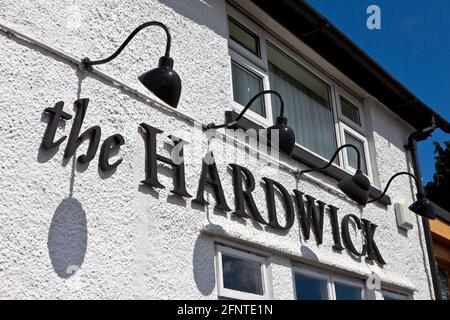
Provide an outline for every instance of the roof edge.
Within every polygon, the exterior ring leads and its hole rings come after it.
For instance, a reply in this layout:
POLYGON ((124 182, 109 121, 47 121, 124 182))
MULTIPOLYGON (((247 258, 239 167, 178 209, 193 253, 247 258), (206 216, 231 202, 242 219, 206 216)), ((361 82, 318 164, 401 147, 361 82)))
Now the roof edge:
POLYGON ((363 88, 408 123, 418 130, 429 126, 434 117, 436 125, 446 133, 450 133, 450 123, 416 96, 398 80, 393 76, 341 31, 309 4, 302 0, 281 0, 277 1, 267 0, 252 0, 253 3, 264 11, 299 38, 353 81, 359 84, 364 73, 372 79, 362 81, 368 86, 384 84, 376 88, 376 92, 368 90, 363 86, 363 88), (361 71, 357 78, 349 69, 344 70, 335 63, 340 59, 323 55, 323 47, 327 44, 331 44, 341 49, 341 54, 345 55, 343 61, 353 60, 357 63, 361 71), (401 103, 389 103, 389 99, 382 96, 394 97, 401 103), (310 26, 310 30, 305 30, 305 26, 310 26), (307 35, 306 39, 301 37, 301 35, 307 35), (304 20, 299 21, 299 17, 304 20))

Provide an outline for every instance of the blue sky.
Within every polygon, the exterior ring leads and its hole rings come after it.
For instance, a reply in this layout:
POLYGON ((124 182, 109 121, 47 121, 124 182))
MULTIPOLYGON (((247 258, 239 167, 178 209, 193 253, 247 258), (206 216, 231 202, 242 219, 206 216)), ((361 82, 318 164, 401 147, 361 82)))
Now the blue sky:
MULTIPOLYGON (((434 0, 430 1, 418 0, 307 0, 310 4, 342 31, 373 58, 424 102, 446 119, 450 121, 450 56, 450 0, 434 0), (369 16, 366 12, 369 5, 378 5, 381 10, 381 30, 369 30, 366 26, 366 21, 369 16)), ((434 169, 434 150, 433 141, 450 141, 450 136, 439 130, 425 142, 421 142, 419 146, 423 178, 425 182, 432 180, 434 169)))

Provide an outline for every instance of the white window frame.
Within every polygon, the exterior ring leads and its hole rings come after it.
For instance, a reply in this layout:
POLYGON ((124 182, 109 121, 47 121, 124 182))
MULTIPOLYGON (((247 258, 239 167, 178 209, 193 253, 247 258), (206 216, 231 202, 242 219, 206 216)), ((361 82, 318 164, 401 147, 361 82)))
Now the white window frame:
POLYGON ((216 273, 218 296, 220 298, 225 298, 243 300, 267 300, 271 299, 270 280, 268 273, 269 269, 267 257, 262 256, 252 253, 217 244, 216 247, 216 257, 215 261, 216 265, 216 273), (260 263, 261 265, 262 286, 264 295, 253 294, 225 288, 223 284, 223 279, 222 256, 224 254, 248 261, 260 263))
POLYGON ((361 300, 365 300, 366 296, 364 282, 355 280, 354 279, 350 279, 346 277, 345 278, 340 276, 332 276, 332 289, 334 300, 338 299, 336 297, 335 283, 337 282, 353 287, 359 288, 361 293, 361 300))
POLYGON ((364 115, 363 110, 363 102, 352 95, 346 92, 342 87, 336 86, 336 100, 339 120, 364 135, 366 134, 366 128, 364 115), (341 101, 341 97, 349 102, 358 109, 360 124, 358 124, 347 118, 342 112, 341 101))
MULTIPOLYGON (((368 141, 366 137, 355 130, 351 127, 342 122, 339 124, 340 128, 340 134, 342 138, 342 144, 346 144, 345 135, 347 133, 353 136, 358 140, 362 142, 364 150, 364 158, 367 170, 367 176, 373 184, 373 177, 370 154, 368 141)), ((356 171, 356 168, 351 167, 348 162, 348 148, 344 148, 342 152, 344 156, 343 165, 344 169, 353 175, 356 171)), ((360 160, 363 161, 363 159, 360 160)))
POLYGON ((320 280, 325 280, 327 289, 328 300, 336 300, 335 282, 337 282, 361 289, 361 300, 365 300, 366 298, 365 286, 363 281, 359 281, 356 279, 352 279, 338 275, 335 275, 331 273, 319 270, 314 270, 308 267, 302 266, 292 266, 292 277, 293 281, 294 295, 295 299, 297 299, 297 290, 296 286, 295 275, 298 274, 312 278, 320 280))
POLYGON ((266 50, 262 43, 265 43, 265 31, 243 14, 237 10, 229 6, 228 5, 226 10, 227 16, 227 33, 229 29, 228 24, 228 17, 230 17, 258 37, 258 40, 260 47, 259 49, 260 57, 250 52, 249 50, 230 38, 228 34, 228 42, 229 48, 239 53, 245 58, 251 62, 259 66, 264 70, 267 71, 267 55, 266 50))
MULTIPOLYGON (((272 44, 276 48, 285 54, 297 64, 305 69, 320 80, 326 84, 329 88, 329 98, 330 106, 333 118, 334 129, 336 141, 336 147, 338 148, 341 144, 341 140, 339 128, 339 124, 337 111, 335 107, 336 102, 334 93, 335 89, 335 85, 332 80, 318 70, 312 65, 310 64, 297 54, 285 46, 277 39, 270 35, 266 35, 265 47, 267 47, 268 43, 272 44)), ((327 162, 330 160, 301 145, 295 141, 295 146, 296 146, 321 159, 327 162)), ((343 157, 342 152, 338 154, 339 165, 333 164, 333 166, 343 169, 343 157)), ((266 88, 269 89, 270 87, 270 81, 268 82, 269 86, 266 88)), ((272 116, 272 111, 270 108, 270 113, 272 116)))
MULTIPOLYGON (((261 28, 237 10, 227 5, 227 30, 229 30, 228 25, 228 17, 230 17, 257 36, 258 38, 260 57, 257 56, 250 52, 244 47, 230 38, 228 36, 229 54, 232 60, 252 72, 262 79, 263 85, 263 90, 267 90, 270 86, 268 72, 267 52, 265 46, 261 44, 266 43, 265 34, 261 28)), ((264 96, 264 103, 266 118, 253 111, 249 110, 245 113, 244 117, 257 124, 263 127, 267 127, 271 126, 273 122, 272 113, 271 100, 268 96, 264 96)), ((231 98, 232 109, 237 113, 241 113, 245 106, 234 101, 234 96, 233 85, 231 88, 232 93, 231 98)), ((230 83, 232 83, 232 71, 230 67, 230 83)))
MULTIPOLYGON (((256 65, 250 62, 245 59, 238 53, 232 49, 230 49, 230 54, 231 60, 238 64, 243 68, 254 74, 262 79, 263 89, 264 90, 269 87, 269 79, 268 74, 263 71, 256 65)), ((253 111, 249 110, 245 113, 245 117, 250 120, 264 127, 271 126, 273 121, 272 116, 271 100, 268 96, 264 96, 264 105, 266 116, 264 117, 253 111)), ((234 101, 234 91, 231 87, 232 93, 231 101, 233 109, 235 112, 239 113, 246 107, 234 101)), ((230 79, 232 79, 232 70, 230 67, 230 79)))
MULTIPOLYGON (((362 100, 349 93, 335 81, 330 78, 316 67, 292 49, 288 48, 279 40, 267 32, 260 26, 255 23, 244 14, 227 4, 227 15, 253 33, 259 38, 260 52, 261 57, 259 58, 231 39, 228 39, 229 46, 230 58, 239 64, 260 76, 263 80, 263 86, 264 90, 270 89, 270 85, 268 71, 267 46, 268 42, 290 57, 294 61, 317 77, 329 86, 330 92, 330 102, 332 110, 337 148, 345 144, 345 130, 363 142, 364 146, 366 164, 369 180, 373 183, 373 172, 368 142, 365 119, 362 100), (342 114, 340 100, 341 96, 358 108, 361 126, 348 119, 342 114)), ((264 98, 266 118, 250 110, 243 117, 264 127, 268 127, 272 125, 274 120, 272 115, 271 98, 264 98)), ((347 150, 345 149, 338 154, 339 165, 333 163, 334 166, 352 174, 356 171, 348 165, 347 150)), ((235 112, 240 113, 245 107, 235 102, 231 95, 232 107, 235 112)), ((312 154, 325 161, 329 161, 320 155, 297 143, 296 146, 312 154)), ((230 79, 232 84, 231 70, 230 72, 230 79)))

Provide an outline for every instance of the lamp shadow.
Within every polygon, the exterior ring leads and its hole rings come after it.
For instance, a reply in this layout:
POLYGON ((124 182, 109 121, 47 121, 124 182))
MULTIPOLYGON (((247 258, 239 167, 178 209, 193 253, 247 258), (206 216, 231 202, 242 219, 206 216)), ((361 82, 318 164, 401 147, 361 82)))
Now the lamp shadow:
POLYGON ((49 229, 47 245, 50 259, 54 270, 60 278, 67 279, 76 273, 83 263, 87 247, 87 225, 86 214, 82 207, 81 203, 75 198, 66 198, 60 203, 56 209, 49 229))
POLYGON ((205 236, 199 235, 196 241, 194 246, 193 257, 193 274, 195 283, 198 289, 202 295, 207 296, 213 293, 216 283, 214 260, 215 253, 214 248, 205 236))

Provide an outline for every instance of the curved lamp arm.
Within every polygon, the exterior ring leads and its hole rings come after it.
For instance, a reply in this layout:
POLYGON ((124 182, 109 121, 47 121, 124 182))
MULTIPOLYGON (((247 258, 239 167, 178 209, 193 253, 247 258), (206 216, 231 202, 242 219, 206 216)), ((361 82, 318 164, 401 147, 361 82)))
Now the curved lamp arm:
POLYGON ((235 124, 242 118, 245 113, 251 106, 256 99, 263 95, 268 94, 272 94, 276 95, 279 99, 281 104, 280 112, 280 116, 283 117, 284 115, 284 102, 281 96, 277 91, 271 90, 266 90, 257 94, 253 97, 251 99, 235 120, 228 123, 225 123, 221 125, 215 125, 214 123, 210 124, 207 125, 207 129, 218 129, 231 126, 235 124))
MULTIPOLYGON (((416 176, 408 172, 401 172, 392 176, 387 184, 387 185, 381 196, 378 197, 378 198, 368 201, 368 203, 372 203, 377 201, 383 198, 387 192, 390 186, 390 185, 395 178, 401 175, 407 175, 411 177, 412 177, 415 182, 417 190, 419 190, 419 183, 416 176)), ((420 193, 418 193, 418 198, 423 198, 423 195, 420 193)))
POLYGON ((311 172, 320 171, 324 170, 331 166, 340 151, 345 148, 352 148, 356 151, 357 155, 357 172, 361 172, 361 155, 359 149, 355 146, 351 144, 345 144, 338 148, 327 165, 321 168, 304 170, 299 172, 299 176, 300 176, 305 173, 311 172))
POLYGON ((150 26, 158 26, 162 28, 165 32, 167 36, 167 40, 166 47, 165 56, 169 58, 171 46, 171 36, 168 27, 162 23, 157 21, 151 21, 143 24, 138 27, 133 31, 116 51, 110 56, 104 59, 92 61, 88 58, 84 58, 81 62, 84 68, 91 71, 93 65, 97 65, 102 64, 109 62, 117 57, 134 37, 135 35, 143 29, 150 26))

